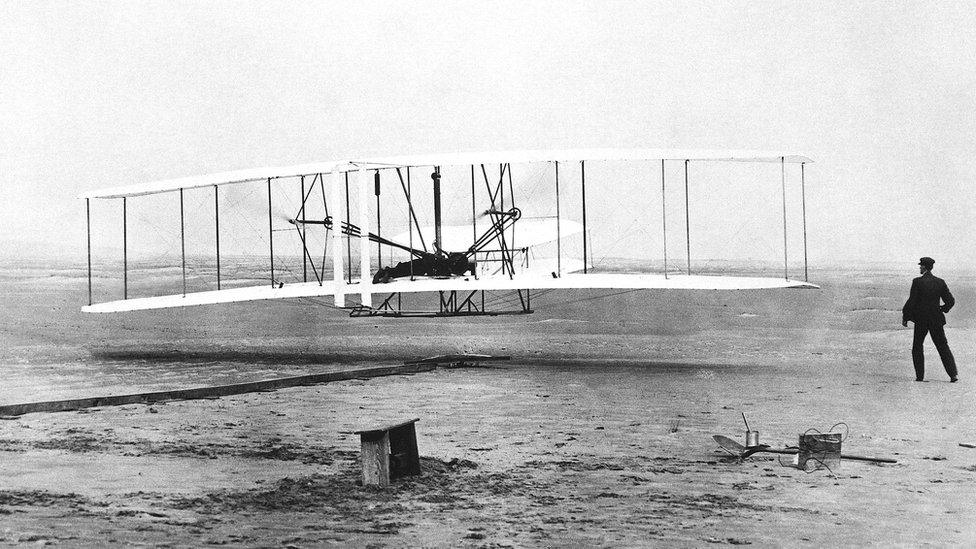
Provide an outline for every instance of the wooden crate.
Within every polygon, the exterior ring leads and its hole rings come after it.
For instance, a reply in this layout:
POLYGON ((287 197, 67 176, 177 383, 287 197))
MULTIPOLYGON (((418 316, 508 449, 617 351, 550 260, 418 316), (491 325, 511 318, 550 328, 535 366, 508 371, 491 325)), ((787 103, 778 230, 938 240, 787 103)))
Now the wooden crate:
POLYGON ((391 480, 410 475, 417 475, 421 473, 415 426, 419 418, 406 421, 354 431, 360 435, 363 484, 374 486, 388 486, 391 480))

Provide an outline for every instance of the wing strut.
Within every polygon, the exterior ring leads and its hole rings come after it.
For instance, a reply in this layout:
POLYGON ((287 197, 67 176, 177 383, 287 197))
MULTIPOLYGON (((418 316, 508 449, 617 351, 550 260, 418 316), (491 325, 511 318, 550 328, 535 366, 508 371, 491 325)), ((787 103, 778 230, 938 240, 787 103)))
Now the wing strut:
POLYGON ((433 191, 435 235, 434 246, 434 252, 439 256, 445 255, 442 248, 441 219, 441 200, 440 179, 441 181, 440 167, 435 167, 431 177, 433 181, 433 191))
MULTIPOLYGON (((511 166, 509 163, 507 173, 508 171, 509 188, 512 208, 515 208, 514 189, 512 178, 512 173, 511 166)), ((516 247, 514 227, 513 224, 511 234, 510 253, 512 256, 514 263, 514 250, 516 247)), ((514 274, 514 266, 512 270, 514 274)))
POLYGON ((221 290, 220 249, 220 239, 219 216, 218 186, 214 184, 214 202, 215 224, 216 261, 217 281, 217 289, 221 290))
POLYGON ((180 210, 180 218, 181 240, 181 264, 183 288, 183 296, 186 297, 186 265, 185 242, 185 231, 184 208, 184 195, 183 188, 179 188, 180 210))
MULTIPOLYGON (((307 247, 306 236, 303 230, 306 223, 312 223, 308 221, 300 223, 294 223, 303 247, 303 257, 307 263, 311 265, 316 280, 322 287, 322 276, 324 276, 324 266, 322 275, 320 275, 315 263, 312 259, 307 247), (297 226, 300 224, 303 225, 301 229, 297 226)), ((326 226, 328 231, 329 224, 332 220, 325 220, 320 223, 326 226)))
POLYGON ((781 179, 783 214, 783 230, 784 252, 784 277, 787 281, 789 278, 788 274, 787 235, 787 221, 786 198, 786 185, 785 162, 785 157, 781 157, 781 179))
POLYGON ((273 238, 272 215, 272 195, 271 180, 270 176, 267 180, 268 202, 269 242, 270 267, 271 281, 271 286, 275 287, 274 268, 274 257, 273 238))
MULTIPOLYGON (((331 219, 328 208, 328 203, 326 200, 326 194, 325 190, 324 175, 318 172, 317 176, 321 192, 324 210, 326 219, 331 219)), ((320 269, 323 280, 325 277, 325 265, 328 252, 329 235, 328 232, 329 228, 326 226, 326 234, 324 239, 322 259, 320 269)), ((310 188, 309 196, 312 192, 310 188)), ((315 181, 313 180, 313 186, 315 181)))
MULTIPOLYGON (((407 200, 408 206, 408 226, 410 226, 411 219, 418 232, 418 235, 421 240, 421 244, 424 250, 427 251, 427 249, 416 215, 414 211, 411 197, 410 178, 410 168, 407 166, 407 179, 405 184, 400 168, 398 167, 396 171, 407 200)), ((412 240, 412 227, 410 234, 412 240)), ((410 247, 413 247, 411 239, 410 247)))
POLYGON ((665 160, 661 159, 661 178, 662 200, 662 216, 663 238, 664 275, 667 280, 668 277, 667 250, 667 241, 666 206, 665 179, 665 160))
POLYGON ((300 175, 300 190, 302 198, 302 202, 299 213, 299 219, 302 225, 299 229, 300 236, 303 248, 303 282, 308 282, 307 275, 309 254, 306 246, 305 221, 305 202, 306 198, 305 189, 305 175, 300 175))
POLYGON ((481 168, 488 192, 490 201, 493 208, 496 206, 496 201, 500 201, 499 209, 504 209, 504 200, 503 183, 506 170, 509 166, 508 164, 501 164, 499 167, 500 171, 499 176, 499 181, 494 191, 491 189, 491 185, 488 181, 487 175, 484 164, 481 164, 481 168))
MULTIPOLYGON (((510 172, 510 164, 499 164, 499 179, 494 192, 490 185, 484 165, 482 163, 481 168, 491 203, 491 206, 487 213, 491 216, 493 223, 493 227, 503 226, 505 222, 504 216, 509 215, 504 209, 504 179, 506 171, 510 172), (495 204, 497 199, 498 205, 495 204)), ((504 230, 495 234, 494 237, 499 245, 499 251, 502 255, 502 271, 503 275, 507 270, 510 280, 514 274, 514 259, 505 238, 504 230)))
POLYGON ((504 184, 504 180, 505 174, 510 165, 506 163, 499 166, 499 181, 497 191, 499 197, 500 210, 504 211, 505 203, 504 184))
POLYGON ((801 190, 803 230, 804 256, 804 278, 808 283, 807 245, 806 213, 805 200, 805 171, 804 173, 805 163, 800 163, 801 171, 801 190))
POLYGON ((306 192, 305 183, 305 175, 300 176, 302 202, 295 218, 286 220, 295 227, 299 238, 302 244, 303 268, 303 281, 308 282, 307 275, 308 268, 310 265, 317 282, 321 287, 325 274, 325 260, 327 256, 327 247, 329 236, 329 232, 332 228, 332 220, 328 213, 328 204, 325 198, 324 180, 322 174, 318 173, 313 176, 311 183, 306 192), (307 231, 307 225, 322 225, 326 231, 323 249, 323 255, 320 269, 316 267, 316 262, 308 248, 307 231), (314 191, 317 182, 321 186, 322 200, 325 211, 325 218, 321 220, 308 220, 306 213, 306 206, 309 198, 314 191))
POLYGON ((128 277, 127 264, 127 198, 123 196, 123 298, 127 300, 127 281, 128 277))
POLYGON ((88 285, 88 305, 91 306, 93 302, 92 299, 92 272, 91 249, 91 233, 90 210, 90 198, 85 198, 86 208, 87 248, 87 263, 88 285))
POLYGON ((321 286, 325 275, 325 263, 327 252, 329 236, 328 232, 332 227, 332 220, 328 212, 328 203, 325 196, 325 190, 324 179, 322 173, 318 173, 313 176, 312 181, 306 192, 305 187, 305 175, 301 176, 302 203, 295 219, 288 219, 289 223, 296 225, 303 248, 303 281, 307 281, 307 270, 310 265, 320 286, 321 286), (316 269, 315 261, 308 249, 307 242, 307 227, 309 225, 323 225, 326 231, 323 247, 323 254, 320 268, 316 269), (317 182, 320 186, 325 216, 324 220, 308 220, 306 214, 306 206, 309 198, 314 191, 317 182))
MULTIPOLYGON (((335 306, 341 308, 345 306, 345 279, 343 275, 342 232, 338 230, 334 230, 332 234, 333 244, 333 282, 335 286, 334 301, 335 306)), ((340 190, 342 171, 341 173, 336 166, 332 173, 332 202, 338 218, 333 220, 333 227, 341 227, 345 219, 343 219, 342 196, 340 190)))
POLYGON ((581 169, 581 185, 582 207, 583 240, 583 271, 585 275, 587 272, 587 227, 586 204, 585 179, 585 161, 580 161, 581 169))
POLYGON ((560 201, 559 178, 559 162, 555 160, 555 181, 556 203, 557 238, 556 240, 557 250, 557 276, 561 278, 561 237, 560 214, 560 201))
MULTIPOLYGON (((381 191, 380 185, 381 179, 379 170, 374 170, 374 192, 376 199, 376 209, 377 235, 381 237, 381 211, 380 213, 381 203, 380 199, 381 191)), ((378 244, 377 248, 378 268, 382 268, 382 245, 378 244)))
MULTIPOLYGON (((345 197, 345 221, 350 224, 351 221, 349 187, 349 173, 348 171, 344 173, 345 197)), ((351 270, 351 237, 347 237, 346 242, 347 266, 346 264, 347 276, 347 280, 350 284, 352 283, 351 270)))
MULTIPOLYGON (((419 229, 419 225, 414 214, 411 196, 411 176, 410 167, 407 167, 407 176, 405 192, 406 194, 408 205, 408 215, 413 218, 414 222, 417 226, 422 245, 426 252, 426 247, 424 243, 422 233, 419 229)), ((409 240, 410 248, 413 249, 413 226, 410 225, 410 218, 408 217, 409 240)), ((413 280, 415 275, 413 270, 414 264, 412 259, 409 264, 410 275, 410 279, 413 280)), ((404 184, 398 167, 397 172, 399 177, 400 175, 401 186, 404 184)))
MULTIPOLYGON (((372 291, 371 268, 369 248, 369 239, 360 239, 360 276, 359 285, 361 306, 372 307, 372 291)), ((363 232, 369 233, 369 222, 370 218, 368 210, 369 206, 368 193, 369 181, 366 168, 360 164, 358 171, 359 203, 359 217, 363 232)))
POLYGON ((478 235, 477 234, 477 219, 476 212, 475 189, 475 168, 473 164, 471 166, 471 191, 472 219, 473 239, 476 240, 478 235))
POLYGON ((687 269, 688 275, 691 275, 690 244, 690 227, 689 204, 688 170, 689 159, 684 161, 684 172, 685 194, 686 227, 686 243, 687 269))

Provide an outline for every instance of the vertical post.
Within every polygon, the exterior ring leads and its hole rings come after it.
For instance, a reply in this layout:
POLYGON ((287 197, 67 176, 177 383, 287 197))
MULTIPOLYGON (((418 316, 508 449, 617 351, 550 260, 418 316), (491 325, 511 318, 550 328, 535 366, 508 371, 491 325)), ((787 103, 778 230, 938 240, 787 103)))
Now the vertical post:
POLYGON ((272 196, 271 179, 270 176, 267 180, 268 208, 269 245, 270 265, 271 283, 272 289, 275 285, 274 268, 273 230, 272 221, 272 196))
POLYGON ((90 198, 85 198, 86 208, 86 221, 87 243, 87 263, 88 285, 88 306, 92 305, 92 273, 91 250, 91 234, 90 211, 90 198))
POLYGON ((184 202, 183 188, 179 188, 180 210, 180 218, 181 240, 181 264, 183 284, 183 295, 185 298, 186 292, 186 265, 185 242, 184 202))
POLYGON ((336 307, 345 307, 345 280, 343 274, 342 233, 341 228, 345 221, 340 189, 342 173, 336 166, 332 173, 332 195, 331 200, 335 214, 332 233, 333 247, 333 283, 335 287, 334 294, 334 303, 336 307))
POLYGON ((688 168, 689 160, 684 160, 684 173, 686 217, 686 244, 687 266, 687 271, 688 275, 691 275, 690 244, 690 220, 688 174, 688 168))
POLYGON ((801 163, 801 190, 803 229, 804 262, 804 280, 808 282, 808 272, 807 249, 807 236, 806 219, 805 196, 805 163, 801 163))
MULTIPOLYGON (((419 225, 413 215, 411 176, 410 166, 406 167, 407 179, 407 190, 408 212, 409 244, 410 249, 413 250, 413 226, 410 222, 412 216, 415 225, 416 223, 419 231, 419 225)), ((410 269, 411 281, 414 280, 413 262, 414 258, 412 251, 408 257, 410 269)))
POLYGON ((583 239, 583 251, 584 273, 585 275, 587 272, 587 228, 586 205, 585 180, 585 161, 580 161, 581 169, 581 185, 582 207, 583 239))
POLYGON ((661 158, 661 178, 662 200, 662 216, 663 238, 664 271, 665 278, 668 279, 667 248, 667 239, 666 208, 665 177, 665 160, 661 158))
MULTIPOLYGON (((347 170, 344 175, 345 195, 345 220, 347 224, 351 223, 351 209, 349 190, 349 173, 347 170)), ((346 244, 347 262, 346 266, 347 272, 347 281, 350 285, 352 283, 351 270, 351 234, 346 234, 346 244)))
POLYGON ((785 157, 781 157, 781 178, 782 200, 783 226, 784 258, 784 278, 788 280, 788 266, 787 243, 787 222, 786 199, 786 186, 785 182, 786 178, 785 173, 785 157))
MULTIPOLYGON (((380 187, 381 179, 379 170, 374 170, 374 192, 376 199, 376 212, 377 230, 376 234, 381 237, 382 236, 381 229, 381 213, 380 209, 381 205, 380 201, 381 191, 381 185, 380 187)), ((382 244, 377 241, 377 247, 378 269, 382 269, 382 244)))
POLYGON ((305 203, 306 199, 305 192, 305 176, 301 174, 300 178, 301 204, 299 216, 300 215, 302 238, 303 251, 302 255, 303 259, 303 282, 307 282, 308 255, 303 248, 306 248, 305 242, 307 242, 306 235, 305 214, 305 203))
POLYGON ((435 234, 434 249, 435 253, 440 256, 445 255, 443 251, 441 220, 441 199, 440 182, 441 178, 440 167, 436 166, 431 177, 433 181, 433 197, 435 234))
POLYGON ((220 254, 220 239, 219 216, 218 185, 214 185, 214 195, 215 229, 216 259, 217 281, 217 289, 221 290, 221 277, 220 254))
POLYGON ((561 278, 561 236, 560 213, 560 201, 559 178, 559 162, 555 160, 555 180, 556 202, 557 239, 557 276, 561 278))
POLYGON ((359 202, 360 248, 360 278, 359 282, 361 298, 361 305, 372 308, 371 289, 372 284, 370 255, 369 250, 370 241, 368 237, 369 233, 369 228, 368 196, 369 178, 364 166, 360 165, 358 170, 359 202))
POLYGON ((476 223, 477 216, 476 215, 475 188, 475 166, 471 164, 471 205, 473 237, 472 243, 477 242, 478 238, 476 223))
POLYGON ((124 299, 127 299, 127 221, 127 198, 123 196, 123 281, 124 299))

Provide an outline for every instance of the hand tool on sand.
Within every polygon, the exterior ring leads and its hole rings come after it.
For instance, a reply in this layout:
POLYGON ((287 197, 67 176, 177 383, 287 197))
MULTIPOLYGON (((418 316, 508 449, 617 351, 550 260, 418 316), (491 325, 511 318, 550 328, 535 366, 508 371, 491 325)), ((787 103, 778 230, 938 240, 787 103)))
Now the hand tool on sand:
POLYGON ((740 412, 741 414, 747 430, 746 433, 746 447, 750 448, 760 446, 759 441, 759 431, 754 431, 750 428, 744 412, 740 412))

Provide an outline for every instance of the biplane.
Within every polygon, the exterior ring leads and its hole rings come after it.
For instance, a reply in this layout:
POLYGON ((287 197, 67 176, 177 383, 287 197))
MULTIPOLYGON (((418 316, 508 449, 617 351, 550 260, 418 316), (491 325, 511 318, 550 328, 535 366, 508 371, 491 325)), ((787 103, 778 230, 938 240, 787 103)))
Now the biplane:
POLYGON ((635 149, 578 150, 459 153, 341 160, 282 167, 248 169, 104 189, 85 194, 88 242, 88 303, 84 312, 104 313, 276 299, 333 297, 335 306, 348 310, 352 317, 464 316, 532 313, 531 292, 580 289, 745 290, 817 287, 808 281, 806 254, 806 210, 804 165, 812 160, 799 154, 779 152, 635 149), (783 276, 751 276, 698 274, 691 271, 690 228, 687 224, 687 268, 677 273, 667 254, 666 163, 680 162, 684 165, 685 211, 688 207, 688 163, 779 163, 783 198, 783 276), (660 224, 664 240, 663 267, 660 272, 609 272, 593 268, 591 230, 587 218, 587 193, 608 193, 608 183, 587 181, 587 168, 594 163, 636 163, 649 180, 659 181, 662 203, 660 224), (130 295, 126 212, 129 202, 164 193, 178 194, 183 291, 146 297, 130 295), (218 196, 227 186, 256 185, 267 189, 267 276, 263 284, 232 287, 222 284, 220 205, 218 196), (92 299, 92 200, 119 200, 122 204, 122 299, 94 303, 92 299), (188 292, 183 193, 202 192, 213 192, 215 289, 188 292), (803 280, 791 278, 788 271, 786 209, 787 165, 798 165, 803 196, 803 280), (555 215, 534 216, 517 203, 512 171, 530 165, 548 173, 550 203, 555 206, 555 215), (470 188, 470 224, 445 224, 442 196, 447 188, 456 196, 470 188), (285 281, 275 247, 285 226, 300 256, 300 278, 285 281), (285 220, 275 219, 272 183, 286 182, 299 198, 297 207, 285 220), (502 291, 514 296, 508 309, 492 308, 484 296, 502 291), (382 216, 394 199, 404 214, 397 224, 382 216), (427 296, 427 307, 404 306, 404 294, 427 296), (545 246, 555 249, 549 257, 533 260, 531 250, 545 246), (579 199, 567 208, 565 195, 568 185, 577 190, 579 199), (433 225, 421 226, 418 212, 433 212, 433 225), (570 241, 583 252, 574 258, 564 250, 570 241), (382 232, 384 224, 401 228, 394 235, 382 232))

